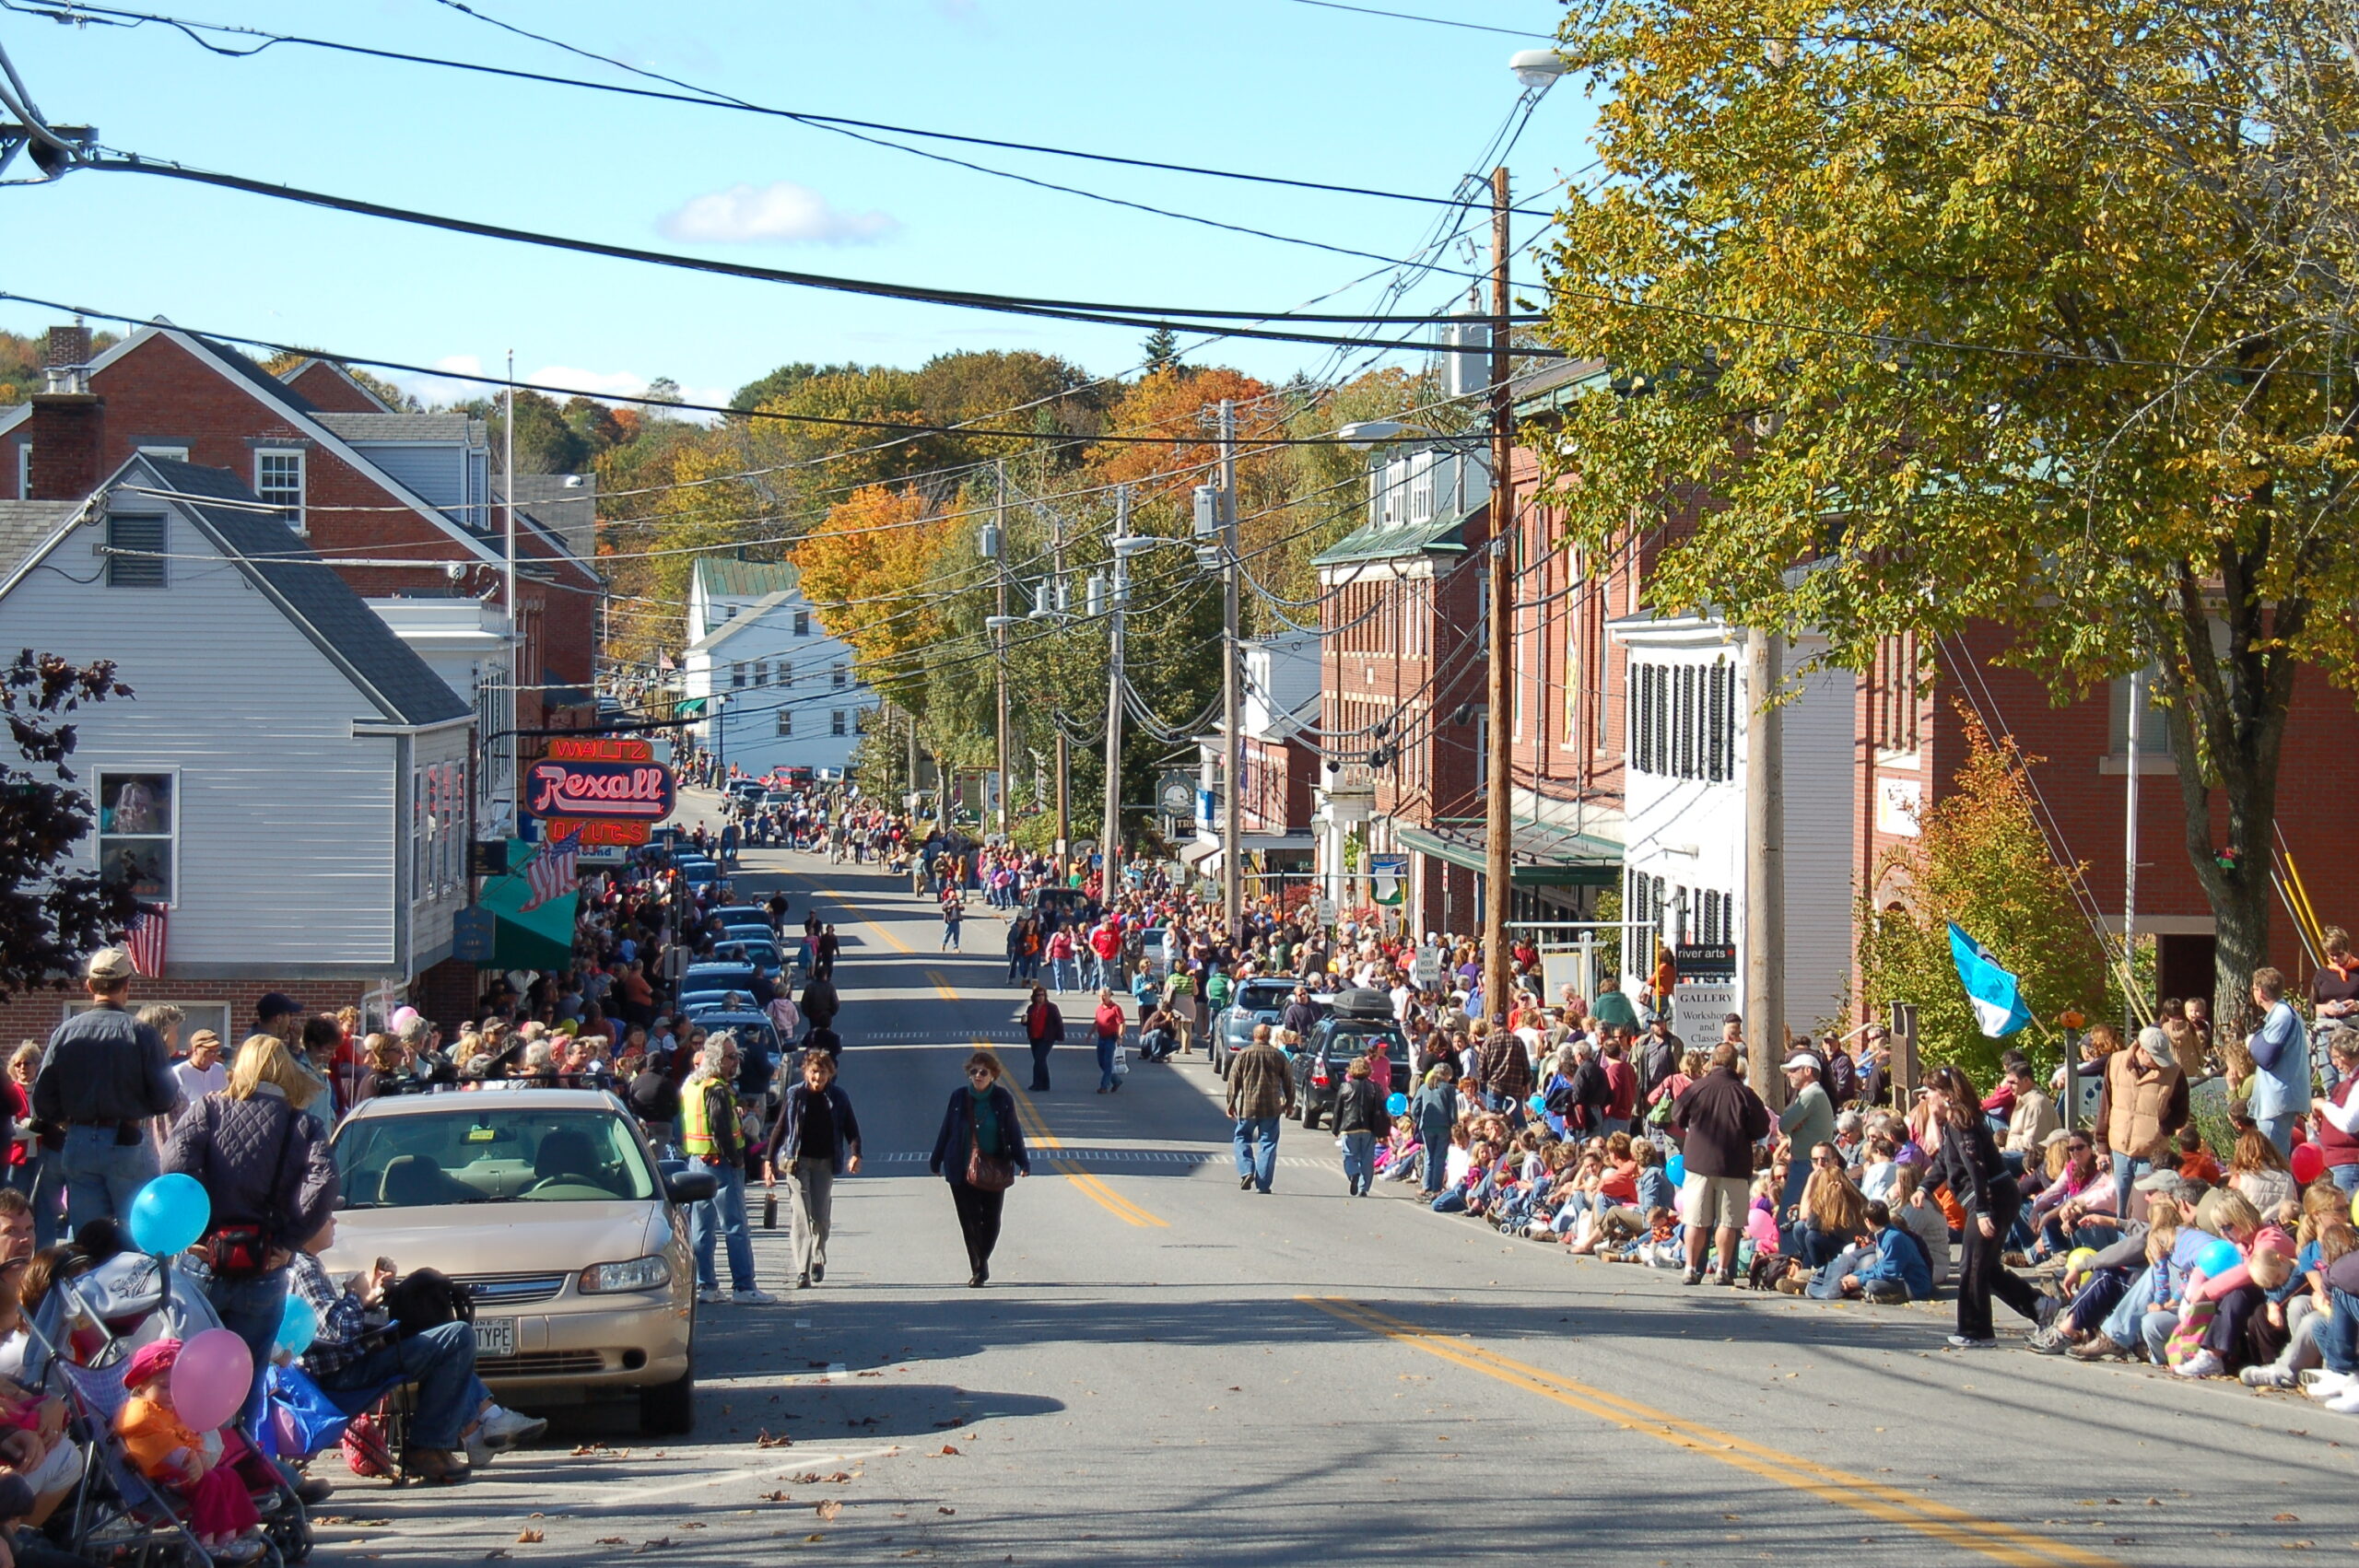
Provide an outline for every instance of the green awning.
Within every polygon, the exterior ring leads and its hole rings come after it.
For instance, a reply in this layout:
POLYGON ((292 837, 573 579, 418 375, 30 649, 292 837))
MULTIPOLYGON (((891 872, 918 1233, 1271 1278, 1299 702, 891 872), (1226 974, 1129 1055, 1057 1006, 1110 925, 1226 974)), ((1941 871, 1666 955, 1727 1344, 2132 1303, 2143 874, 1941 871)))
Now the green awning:
POLYGON ((675 719, 684 720, 698 720, 705 718, 708 699, 703 697, 682 700, 675 704, 675 719))
MULTIPOLYGON (((1623 846, 1544 824, 1518 824, 1510 836, 1511 878, 1517 886, 1617 886, 1622 876, 1623 846)), ((1404 825, 1395 827, 1400 845, 1480 873, 1487 867, 1484 824, 1471 820, 1438 823, 1432 830, 1404 825)))
MULTIPOLYGON (((579 894, 570 892, 530 909, 524 907, 534 895, 528 878, 522 873, 486 879, 478 901, 480 907, 492 912, 496 920, 493 967, 561 969, 570 965, 579 894)), ((522 865, 537 846, 510 839, 510 864, 522 865)))

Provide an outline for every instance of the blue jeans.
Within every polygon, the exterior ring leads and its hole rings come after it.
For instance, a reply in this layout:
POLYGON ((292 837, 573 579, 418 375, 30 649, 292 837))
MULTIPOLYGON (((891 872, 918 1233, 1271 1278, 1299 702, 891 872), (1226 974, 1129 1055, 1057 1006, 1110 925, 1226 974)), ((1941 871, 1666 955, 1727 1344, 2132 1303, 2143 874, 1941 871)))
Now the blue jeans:
POLYGON ((713 1173, 719 1184, 715 1199, 691 1205, 689 1215, 691 1243, 695 1252, 699 1289, 717 1289, 716 1242, 725 1235, 733 1290, 743 1291, 755 1289, 756 1272, 745 1207, 745 1174, 741 1164, 732 1163, 722 1165, 691 1165, 713 1173))
POLYGON ((2130 1197, 2135 1182, 2152 1173, 2154 1167, 2152 1161, 2129 1157, 2116 1151, 2113 1157, 2113 1177, 2117 1199, 2116 1213, 2127 1221, 2131 1216, 2130 1197))
POLYGON ((2255 1125, 2277 1150, 2281 1157, 2289 1154, 2291 1144, 2291 1131, 2296 1117, 2292 1111, 2277 1115, 2255 1117, 2255 1125))
POLYGON ((1050 962, 1049 989, 1059 993, 1080 989, 1080 974, 1078 959, 1069 958, 1052 958, 1050 962))
POLYGON ((2329 1371, 2348 1375, 2359 1373, 2359 1295, 2330 1285, 2330 1312, 2315 1335, 2324 1364, 2329 1371))
POLYGON ((1261 1192, 1270 1192, 1274 1174, 1279 1122, 1278 1117, 1238 1117, 1234 1124, 1233 1140, 1237 1169, 1240 1180, 1250 1178, 1261 1192))
POLYGON ((1117 1087, 1117 1082, 1113 1069, 1116 1047, 1120 1044, 1120 1036, 1095 1036, 1097 1059, 1100 1074, 1100 1090, 1109 1092, 1117 1087))
POLYGON ((2153 1302, 2154 1270, 2150 1267, 2134 1274, 2103 1321, 2101 1331, 2116 1344, 2127 1350, 2135 1350, 2142 1344, 2141 1327, 2143 1316, 2153 1302))
POLYGON ((54 1156, 65 1185, 67 1228, 74 1231, 92 1220, 113 1217, 127 1225, 132 1203, 138 1190, 158 1174, 157 1151, 144 1130, 134 1144, 120 1145, 112 1127, 69 1126, 61 1151, 54 1156))
POLYGON ((2329 1166, 2328 1173, 2337 1188, 2346 1196, 2359 1194, 2359 1164, 2329 1166))
POLYGON ((264 1381, 272 1352, 282 1324, 287 1289, 286 1272, 283 1269, 236 1279, 213 1279, 208 1287, 207 1297, 225 1328, 237 1334, 247 1345, 252 1359, 253 1380, 238 1422, 241 1429, 252 1434, 264 1410, 264 1381))
POLYGON ((366 1409, 391 1385, 415 1382, 417 1389, 406 1445, 414 1449, 451 1450, 459 1447, 463 1432, 491 1397, 475 1372, 477 1346, 472 1323, 453 1322, 428 1328, 410 1338, 373 1350, 347 1365, 314 1379, 338 1409, 353 1414, 366 1409))
POLYGON ((1342 1135, 1342 1149, 1344 1167, 1351 1191, 1356 1194, 1365 1194, 1370 1190, 1374 1176, 1375 1134, 1367 1131, 1351 1131, 1342 1135))

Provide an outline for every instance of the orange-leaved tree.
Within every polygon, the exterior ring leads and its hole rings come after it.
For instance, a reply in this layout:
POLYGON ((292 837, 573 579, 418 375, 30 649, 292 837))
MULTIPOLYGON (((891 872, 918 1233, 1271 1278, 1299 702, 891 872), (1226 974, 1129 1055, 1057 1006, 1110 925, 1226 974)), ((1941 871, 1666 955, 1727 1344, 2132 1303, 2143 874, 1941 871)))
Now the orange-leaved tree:
POLYGON ((923 711, 927 682, 919 652, 944 640, 949 630, 943 595, 949 587, 943 548, 957 529, 915 489, 864 486, 835 506, 792 549, 804 592, 830 633, 851 645, 861 678, 908 711, 923 711))

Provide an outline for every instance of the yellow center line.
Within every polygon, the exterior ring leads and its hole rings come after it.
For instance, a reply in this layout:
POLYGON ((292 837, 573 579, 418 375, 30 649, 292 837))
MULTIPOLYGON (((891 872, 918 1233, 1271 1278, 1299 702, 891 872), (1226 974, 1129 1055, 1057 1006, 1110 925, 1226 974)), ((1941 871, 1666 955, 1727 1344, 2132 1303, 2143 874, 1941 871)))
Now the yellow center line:
POLYGON ((2072 1564, 2079 1568, 2121 1568, 2117 1560, 1904 1492, 1888 1485, 1749 1442, 1475 1346, 1470 1342, 1339 1298, 1303 1296, 1297 1299, 1373 1333, 1677 1447, 2019 1568, 2072 1564))
MULTIPOLYGON (((1120 1195, 1106 1182, 1071 1160, 1050 1158, 1050 1164, 1100 1206, 1127 1223, 1139 1228, 1168 1228, 1168 1223, 1120 1195)), ((1062 1151, 1066 1146, 1055 1136, 1037 1105, 1011 1080, 1003 1080, 1014 1097, 1027 1140, 1048 1151, 1062 1151)), ((955 1002, 962 1000, 943 973, 928 968, 924 977, 944 1000, 955 1002)), ((978 1048, 991 1048, 989 1042, 978 1037, 971 1042, 978 1048)), ((883 933, 873 920, 866 922, 883 933)))

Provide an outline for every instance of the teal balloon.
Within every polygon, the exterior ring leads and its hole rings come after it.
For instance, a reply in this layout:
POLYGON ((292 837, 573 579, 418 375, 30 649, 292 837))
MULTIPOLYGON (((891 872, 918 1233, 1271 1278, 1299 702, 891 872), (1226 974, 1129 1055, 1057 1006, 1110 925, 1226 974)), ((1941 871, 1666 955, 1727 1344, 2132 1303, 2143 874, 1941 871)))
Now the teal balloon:
POLYGON ((1406 1113, 1409 1106, 1408 1097, 1403 1094, 1396 1092, 1390 1095, 1387 1101, 1387 1113, 1397 1117, 1406 1113))
POLYGON ((1684 1155, 1674 1153, 1667 1159, 1665 1168, 1667 1176, 1674 1187, 1684 1184, 1685 1171, 1684 1155))
POLYGON ((157 1176, 141 1188, 131 1206, 130 1229, 134 1244, 144 1252, 159 1256, 172 1256, 186 1250, 205 1234, 210 1220, 210 1199, 195 1178, 179 1172, 157 1176))
POLYGON ((319 1325, 316 1309, 303 1297, 290 1293, 286 1298, 276 1339, 277 1346, 295 1357, 303 1354, 316 1340, 319 1325))
POLYGON ((2197 1258, 2198 1266, 2208 1278, 2217 1278, 2241 1265, 2244 1260, 2243 1255, 2233 1242, 2222 1238, 2209 1244, 2197 1258))

